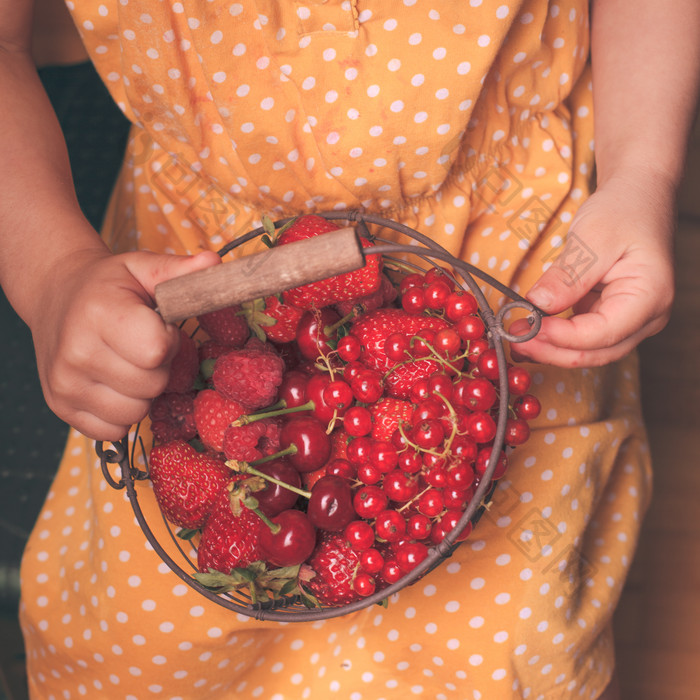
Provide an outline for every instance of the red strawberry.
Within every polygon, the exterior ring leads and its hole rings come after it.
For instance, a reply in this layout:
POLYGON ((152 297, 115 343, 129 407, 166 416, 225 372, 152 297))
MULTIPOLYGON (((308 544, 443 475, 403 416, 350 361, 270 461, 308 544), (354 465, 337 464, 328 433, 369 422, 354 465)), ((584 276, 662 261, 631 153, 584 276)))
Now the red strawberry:
POLYGON ((426 329, 437 330, 448 327, 449 323, 443 319, 436 317, 420 315, 411 315, 401 309, 391 308, 381 308, 366 313, 361 316, 353 323, 350 333, 359 339, 362 346, 360 360, 370 368, 382 371, 394 366, 396 362, 389 359, 384 350, 384 345, 387 337, 394 333, 402 333, 408 336, 413 336, 426 329))
POLYGON ((157 502, 166 519, 177 526, 190 529, 200 528, 205 524, 217 498, 231 478, 231 471, 222 460, 209 454, 199 453, 182 439, 152 448, 149 459, 149 472, 157 502))
POLYGON ((163 393, 180 393, 189 392, 193 387, 194 382, 199 370, 199 362, 197 346, 195 342, 184 330, 180 329, 180 342, 178 350, 170 363, 169 378, 163 393))
POLYGON ((231 482, 219 495, 212 512, 203 530, 198 550, 198 568, 204 573, 211 569, 229 574, 234 567, 245 567, 262 558, 259 549, 259 538, 262 527, 267 527, 256 513, 246 507, 242 502, 242 497, 236 493, 234 486, 235 482, 231 482))
MULTIPOLYGON (((368 255, 363 268, 282 292, 283 302, 302 309, 319 308, 330 304, 367 296, 377 291, 381 284, 381 258, 377 255, 368 255)), ((317 215, 304 215, 293 221, 278 237, 277 244, 282 245, 320 235, 340 228, 335 223, 317 215)), ((372 243, 366 239, 361 239, 362 247, 373 247, 372 243)))
POLYGON ((239 402, 248 410, 255 410, 272 404, 275 400, 278 388, 281 383, 284 370, 284 362, 277 354, 264 350, 246 348, 232 351, 222 356, 216 361, 212 377, 214 388, 225 397, 239 402))
POLYGON ((197 433, 194 417, 194 392, 187 393, 168 393, 162 394, 154 399, 149 414, 151 421, 151 430, 157 442, 163 443, 178 439, 186 441, 195 437, 197 433))
POLYGON ((414 409, 414 405, 409 402, 390 397, 386 397, 369 407, 373 422, 372 437, 376 440, 389 441, 401 422, 410 422, 414 409))
POLYGON ((275 323, 263 326, 263 331, 269 340, 279 343, 286 343, 295 340, 297 327, 304 311, 290 304, 282 302, 277 296, 270 296, 265 298, 265 307, 263 313, 271 319, 275 323))
POLYGON ((365 312, 371 311, 381 307, 389 307, 397 296, 397 291, 390 279, 385 275, 381 275, 381 279, 379 288, 371 294, 361 297, 337 303, 335 307, 341 317, 345 316, 351 312, 356 305, 361 305, 365 312))
POLYGON ((206 389, 199 392, 194 400, 194 419, 200 438, 205 445, 216 452, 223 451, 224 434, 231 424, 246 412, 244 408, 238 401, 227 399, 214 390, 206 389))
POLYGON ((238 348, 243 346, 250 334, 250 330, 239 306, 236 305, 198 316, 197 319, 201 327, 212 340, 227 345, 231 348, 238 348))
POLYGON ((342 533, 327 533, 322 536, 307 563, 315 573, 307 585, 313 594, 321 604, 332 606, 338 606, 347 604, 356 600, 360 597, 353 589, 353 581, 359 562, 359 553, 352 549, 342 533))

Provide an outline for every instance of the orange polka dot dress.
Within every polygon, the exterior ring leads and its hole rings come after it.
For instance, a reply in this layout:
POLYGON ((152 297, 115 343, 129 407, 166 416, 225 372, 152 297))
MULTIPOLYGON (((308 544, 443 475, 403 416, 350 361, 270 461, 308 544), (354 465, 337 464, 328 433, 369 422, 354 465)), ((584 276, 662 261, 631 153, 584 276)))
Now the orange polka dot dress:
MULTIPOLYGON (((97 69, 134 127, 103 235, 116 252, 138 248, 179 253, 215 248, 258 225, 263 213, 278 218, 302 212, 360 208, 409 224, 517 290, 526 291, 572 238, 568 226, 589 191, 593 165, 588 3, 584 0, 451 0, 221 0, 141 3, 134 0, 73 0, 68 3, 97 69)), ((300 624, 254 621, 209 602, 174 575, 149 546, 124 495, 106 484, 91 441, 72 431, 61 466, 23 558, 21 619, 26 640, 31 698, 310 699, 372 700, 417 697, 454 700, 597 698, 609 681, 614 664, 610 620, 624 582, 650 492, 648 454, 640 415, 636 361, 634 357, 595 371, 532 367, 535 391, 544 407, 529 442, 515 450, 491 507, 468 540, 439 568, 392 598, 387 608, 375 607, 335 619, 300 624)), ((151 523, 158 513, 148 482, 138 484, 140 504, 151 523)))

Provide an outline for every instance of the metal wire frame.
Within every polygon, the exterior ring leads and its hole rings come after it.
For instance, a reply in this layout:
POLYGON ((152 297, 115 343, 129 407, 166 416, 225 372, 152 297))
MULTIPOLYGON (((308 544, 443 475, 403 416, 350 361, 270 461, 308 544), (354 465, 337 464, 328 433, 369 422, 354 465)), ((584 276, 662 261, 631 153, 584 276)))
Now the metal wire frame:
MULTIPOLYGON (((387 259, 397 259, 398 255, 411 254, 431 264, 438 261, 448 264, 461 280, 455 280, 475 296, 491 345, 496 351, 499 369, 499 398, 497 428, 486 470, 455 528, 439 543, 429 548, 428 556, 409 573, 396 582, 360 600, 338 607, 307 608, 297 597, 285 597, 265 603, 253 603, 246 593, 217 593, 199 583, 191 574, 196 568, 179 543, 170 525, 168 530, 180 553, 192 570, 187 571, 170 556, 152 531, 139 504, 136 481, 148 479, 148 470, 142 470, 135 466, 135 452, 138 445, 146 461, 146 451, 137 430, 130 443, 128 436, 113 445, 115 449, 105 449, 102 442, 95 443, 105 479, 115 489, 125 489, 138 523, 152 547, 169 568, 189 586, 213 602, 237 613, 260 620, 299 622, 327 619, 351 613, 381 602, 418 580, 450 556, 458 545, 457 540, 467 526, 478 521, 490 500, 496 486, 492 478, 504 444, 509 398, 504 340, 515 343, 531 339, 539 330, 544 312, 515 292, 475 266, 455 258, 447 250, 425 235, 407 226, 386 218, 359 210, 340 210, 320 213, 324 218, 357 223, 360 235, 374 239, 375 245, 371 254, 380 254, 387 259), (508 312, 516 307, 528 311, 529 333, 515 336, 504 330, 503 320, 508 312), (482 280, 511 300, 495 314, 475 278, 482 280), (367 223, 393 230, 411 240, 413 244, 396 243, 370 234, 367 223), (118 480, 111 475, 110 466, 118 464, 121 472, 118 480)), ((263 234, 265 228, 259 227, 234 240, 219 251, 221 256, 263 234)), ((284 225, 290 218, 275 222, 276 228, 284 225)))

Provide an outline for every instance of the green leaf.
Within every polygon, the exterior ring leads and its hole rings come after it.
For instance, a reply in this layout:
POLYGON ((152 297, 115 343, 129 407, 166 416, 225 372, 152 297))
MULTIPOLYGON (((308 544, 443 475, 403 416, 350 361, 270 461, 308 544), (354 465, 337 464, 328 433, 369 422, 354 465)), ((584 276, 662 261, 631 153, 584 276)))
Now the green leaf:
POLYGON ((176 534, 178 538, 185 540, 191 540, 195 535, 199 533, 198 529, 181 528, 176 534))

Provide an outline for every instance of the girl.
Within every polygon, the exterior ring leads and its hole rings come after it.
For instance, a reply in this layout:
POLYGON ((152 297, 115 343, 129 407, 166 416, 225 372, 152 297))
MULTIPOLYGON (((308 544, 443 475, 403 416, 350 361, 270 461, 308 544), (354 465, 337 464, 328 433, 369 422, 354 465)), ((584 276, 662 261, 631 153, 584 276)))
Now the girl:
MULTIPOLYGON (((580 0, 518 0, 454 2, 352 0, 308 3, 266 0, 140 3, 130 0, 78 0, 68 3, 89 54, 134 128, 101 240, 83 219, 75 200, 61 137, 28 58, 31 3, 0 0, 0 75, 4 196, 0 205, 1 277, 6 293, 34 334, 40 376, 48 404, 74 427, 56 480, 24 556, 22 617, 32 697, 291 697, 396 698, 411 694, 440 698, 616 698, 611 617, 623 584, 651 487, 648 459, 638 400, 634 345, 665 325, 672 298, 671 238, 674 199, 698 88, 700 6, 692 0, 591 3, 580 0), (144 415, 165 384, 178 336, 152 309, 153 288, 160 281, 219 262, 213 250, 256 225, 263 213, 276 217, 332 208, 363 207, 418 228, 461 257, 488 270, 550 313, 536 339, 517 347, 520 355, 542 364, 532 369, 544 411, 528 444, 517 451, 488 516, 451 560, 379 611, 373 609, 321 623, 290 625, 250 621, 213 606, 180 583, 147 547, 124 499, 103 481, 90 439, 117 440, 144 415)), ((157 508, 146 490, 142 500, 147 517, 157 508)))

